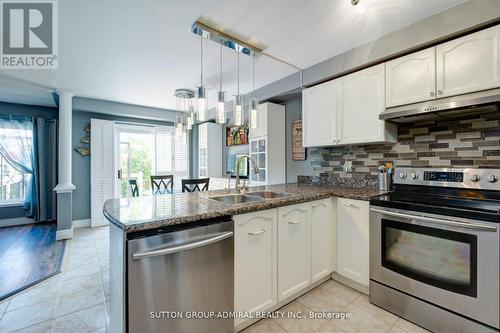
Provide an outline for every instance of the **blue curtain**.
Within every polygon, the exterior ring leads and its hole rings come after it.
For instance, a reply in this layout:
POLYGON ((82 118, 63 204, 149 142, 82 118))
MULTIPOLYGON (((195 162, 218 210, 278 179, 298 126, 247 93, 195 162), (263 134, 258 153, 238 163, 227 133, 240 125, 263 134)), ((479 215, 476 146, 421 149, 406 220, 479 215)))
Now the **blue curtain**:
POLYGON ((56 219, 56 195, 53 190, 57 184, 57 120, 50 120, 42 118, 34 118, 11 116, 0 116, 0 154, 18 171, 31 175, 25 196, 24 208, 27 212, 26 216, 32 218, 36 221, 50 221, 56 219))
POLYGON ((30 174, 31 178, 27 187, 27 191, 25 195, 24 209, 28 211, 28 217, 34 216, 37 208, 37 204, 35 184, 34 180, 35 158, 33 146, 33 118, 9 116, 2 116, 0 119, 0 154, 17 170, 26 174, 30 174))
POLYGON ((37 221, 50 221, 56 219, 56 194, 53 190, 57 184, 57 120, 53 119, 35 118, 33 130, 34 170, 34 187, 36 195, 36 208, 33 212, 32 217, 37 221))

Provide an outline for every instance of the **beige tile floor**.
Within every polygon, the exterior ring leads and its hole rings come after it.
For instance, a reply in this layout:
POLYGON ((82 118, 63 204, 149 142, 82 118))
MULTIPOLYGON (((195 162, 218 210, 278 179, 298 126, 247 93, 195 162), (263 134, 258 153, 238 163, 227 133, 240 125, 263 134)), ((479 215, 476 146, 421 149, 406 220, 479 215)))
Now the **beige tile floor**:
MULTIPOLYGON (((109 252, 108 227, 92 229, 88 228, 75 229, 73 240, 68 241, 62 273, 15 296, 0 303, 0 333, 17 332, 47 333, 51 332, 92 333, 103 333, 107 332, 109 300, 109 252)), ((425 330, 369 303, 367 296, 335 281, 330 280, 279 310, 281 311, 299 311, 304 314, 314 311, 323 311, 350 312, 350 319, 273 319, 262 320, 246 329, 244 333, 264 332, 273 333, 318 332, 382 332, 401 333, 426 332, 425 330)))

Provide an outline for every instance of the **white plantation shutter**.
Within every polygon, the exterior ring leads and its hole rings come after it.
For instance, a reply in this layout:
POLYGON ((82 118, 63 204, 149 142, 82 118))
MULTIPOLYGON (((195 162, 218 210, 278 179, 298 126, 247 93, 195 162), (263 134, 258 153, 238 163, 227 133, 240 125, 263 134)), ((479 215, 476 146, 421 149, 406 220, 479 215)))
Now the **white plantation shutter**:
POLYGON ((181 190, 181 180, 189 177, 189 147, 187 137, 185 143, 183 138, 176 138, 174 127, 156 127, 155 132, 155 174, 158 175, 174 174, 174 190, 180 192, 181 190))
POLYGON ((174 188, 180 191, 182 190, 181 180, 189 178, 189 152, 188 139, 179 138, 175 138, 174 155, 174 188))
POLYGON ((170 129, 163 128, 157 127, 155 130, 155 173, 158 175, 173 174, 173 154, 172 147, 174 132, 170 129))
POLYGON ((108 224, 102 212, 105 201, 114 197, 114 182, 115 178, 114 159, 114 125, 112 121, 101 120, 95 119, 91 119, 91 226, 94 227, 108 224))

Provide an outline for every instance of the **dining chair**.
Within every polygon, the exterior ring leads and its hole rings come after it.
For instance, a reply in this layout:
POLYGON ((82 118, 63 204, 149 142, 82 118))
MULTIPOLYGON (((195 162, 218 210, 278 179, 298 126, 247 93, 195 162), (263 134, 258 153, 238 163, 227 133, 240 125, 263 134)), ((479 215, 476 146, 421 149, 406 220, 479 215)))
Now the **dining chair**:
POLYGON ((153 176, 154 175, 150 176, 151 182, 151 187, 153 194, 172 194, 173 192, 173 175, 157 175, 153 176))
POLYGON ((198 179, 182 179, 182 192, 189 192, 204 191, 208 191, 210 178, 200 178, 198 179), (201 189, 200 185, 202 185, 201 189))
POLYGON ((128 182, 130 186, 131 190, 132 197, 138 197, 139 195, 139 190, 138 186, 137 181, 136 179, 129 179, 128 182))

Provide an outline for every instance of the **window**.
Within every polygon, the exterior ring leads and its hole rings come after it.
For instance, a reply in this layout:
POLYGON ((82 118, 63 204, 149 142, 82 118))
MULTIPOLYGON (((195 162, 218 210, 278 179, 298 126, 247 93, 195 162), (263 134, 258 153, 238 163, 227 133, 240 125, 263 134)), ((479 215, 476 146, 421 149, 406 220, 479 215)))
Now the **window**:
MULTIPOLYGON (((24 202, 31 176, 30 174, 26 174, 17 170, 10 162, 1 155, 0 156, 0 205, 20 204, 24 202)), ((1 135, 7 139, 6 141, 9 145, 8 149, 10 149, 9 154, 15 157, 21 156, 23 153, 19 151, 19 146, 15 143, 18 138, 22 137, 28 140, 29 148, 31 151, 32 139, 32 131, 24 129, 1 128, 0 131, 2 131, 1 135)))
POLYGON ((156 174, 160 175, 173 174, 174 176, 174 189, 176 190, 181 189, 181 180, 189 177, 189 146, 187 138, 180 138, 176 137, 174 128, 166 127, 156 127, 155 131, 156 149, 155 155, 156 159, 155 163, 156 169, 156 174))

